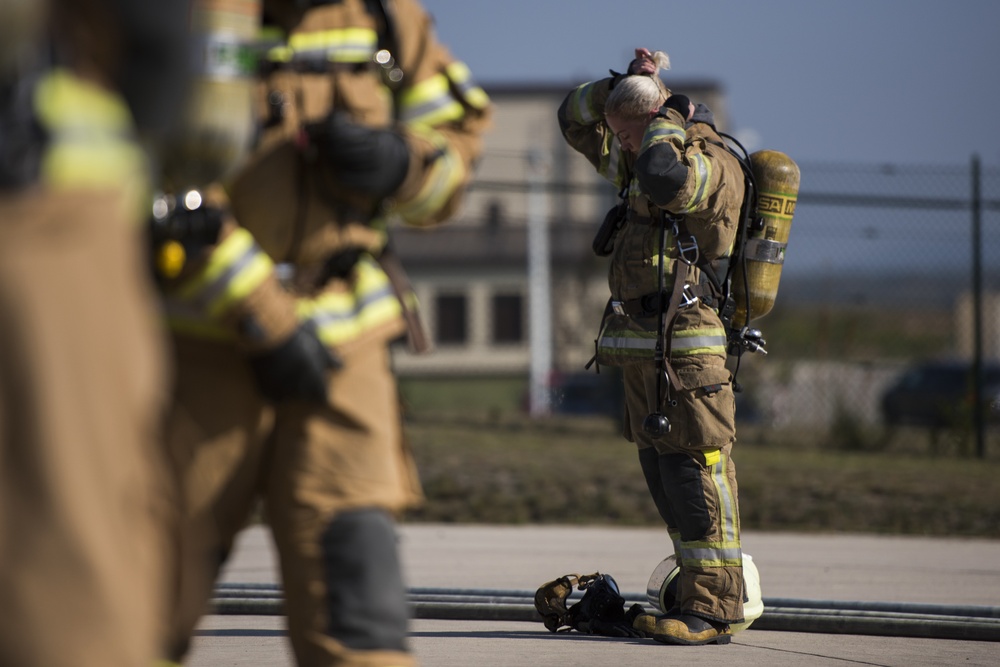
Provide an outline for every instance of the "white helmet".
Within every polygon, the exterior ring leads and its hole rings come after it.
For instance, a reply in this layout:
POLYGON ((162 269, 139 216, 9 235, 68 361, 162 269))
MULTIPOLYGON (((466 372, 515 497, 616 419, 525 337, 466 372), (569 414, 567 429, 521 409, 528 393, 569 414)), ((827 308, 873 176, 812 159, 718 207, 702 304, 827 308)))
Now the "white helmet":
MULTIPOLYGON (((677 578, 679 571, 674 554, 670 555, 658 564, 654 569, 647 584, 647 598, 650 604, 661 613, 665 613, 673 607, 676 600, 677 578)), ((761 590, 759 572, 750 555, 743 552, 743 574, 745 585, 746 598, 744 602, 744 622, 731 625, 731 632, 736 633, 746 629, 763 614, 764 608, 761 590)))

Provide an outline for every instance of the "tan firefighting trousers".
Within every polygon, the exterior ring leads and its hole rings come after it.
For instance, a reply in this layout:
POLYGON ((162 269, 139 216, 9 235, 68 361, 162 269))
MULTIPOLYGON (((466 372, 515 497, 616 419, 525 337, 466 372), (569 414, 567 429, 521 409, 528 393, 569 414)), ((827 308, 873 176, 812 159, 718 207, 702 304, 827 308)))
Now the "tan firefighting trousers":
POLYGON ((169 506, 163 483, 162 449, 155 438, 165 397, 163 347, 136 224, 126 221, 116 195, 88 193, 45 195, 35 193, 0 196, 0 610, 0 664, 21 667, 108 667, 114 665, 150 665, 160 651, 158 632, 163 596, 164 513, 169 506))
POLYGON ((638 445, 640 460, 652 496, 672 538, 679 568, 677 599, 682 610, 710 620, 730 623, 743 621, 743 585, 736 470, 730 454, 735 440, 735 412, 733 392, 723 358, 706 355, 673 365, 686 388, 671 388, 666 402, 656 402, 656 370, 653 362, 623 367, 623 379, 627 414, 625 428, 627 438, 638 445), (643 421, 654 409, 669 418, 671 428, 667 436, 655 437, 643 432, 643 421))
POLYGON ((340 356, 345 366, 331 375, 329 406, 289 403, 273 408, 260 400, 245 359, 232 345, 178 336, 175 342, 178 364, 175 404, 168 426, 168 445, 182 485, 187 522, 183 543, 183 564, 173 626, 175 655, 180 655, 211 594, 213 581, 236 536, 262 498, 280 558, 290 637, 299 667, 338 665, 412 665, 414 659, 404 651, 352 650, 328 635, 329 573, 324 570, 323 534, 333 519, 352 509, 381 508, 392 514, 423 499, 413 460, 402 441, 397 389, 384 342, 363 343, 340 356))

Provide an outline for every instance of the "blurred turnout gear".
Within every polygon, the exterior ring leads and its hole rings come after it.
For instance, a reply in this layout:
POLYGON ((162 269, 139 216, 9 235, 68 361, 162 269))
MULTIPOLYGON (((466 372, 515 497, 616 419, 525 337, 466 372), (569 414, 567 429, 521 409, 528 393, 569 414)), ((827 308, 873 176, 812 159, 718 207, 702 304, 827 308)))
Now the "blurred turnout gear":
MULTIPOLYGON (((265 29, 255 110, 260 133, 247 161, 220 182, 225 189, 201 188, 205 199, 224 213, 216 244, 192 245, 180 270, 172 277, 161 276, 167 315, 177 349, 177 379, 167 443, 184 496, 183 560, 201 565, 180 570, 171 626, 171 657, 180 660, 212 591, 212 584, 237 534, 262 499, 279 554, 293 648, 299 665, 407 665, 405 592, 396 553, 394 515, 423 501, 413 458, 404 440, 389 347, 416 320, 413 295, 387 242, 389 220, 424 226, 443 222, 457 210, 479 155, 490 112, 488 98, 434 35, 431 19, 415 0, 308 2, 264 2, 265 29), (336 361, 322 373, 325 400, 272 394, 255 381, 254 365, 298 336, 307 336, 306 349, 316 350, 311 332, 336 361)), ((285 380, 315 389, 307 375, 286 368, 285 380)), ((419 328, 410 330, 412 347, 427 348, 419 328)))
POLYGON ((0 608, 0 664, 24 667, 150 665, 162 648, 169 495, 159 439, 166 380, 164 352, 141 242, 142 201, 149 193, 147 162, 166 131, 183 93, 177 63, 152 58, 146 49, 161 46, 169 57, 183 50, 186 3, 101 0, 74 2, 30 0, 36 21, 22 21, 26 2, 0 2, 0 328, 0 608), (7 58, 10 34, 16 35, 17 56, 7 58), (163 89, 147 90, 139 82, 154 79, 163 89))
POLYGON ((624 608, 625 600, 620 593, 617 583, 610 575, 595 573, 590 575, 569 574, 544 584, 535 591, 534 604, 546 628, 552 632, 575 630, 582 633, 618 637, 637 637, 644 636, 632 627, 634 619, 644 612, 641 605, 635 603, 627 612, 624 608), (585 593, 581 599, 567 608, 566 601, 575 587, 585 593))
POLYGON ((324 121, 309 126, 307 130, 310 139, 319 143, 320 159, 327 161, 339 183, 376 198, 383 198, 393 193, 403 181, 409 168, 409 152, 402 135, 394 130, 371 128, 355 123, 347 111, 335 111, 324 121))
POLYGON ((653 499, 673 541, 679 564, 679 607, 682 613, 725 624, 743 621, 743 587, 735 470, 730 454, 735 438, 735 404, 726 357, 726 333, 718 313, 717 290, 703 260, 726 258, 732 252, 744 193, 744 179, 740 165, 716 132, 710 112, 700 104, 688 123, 675 108, 664 106, 649 120, 637 152, 627 152, 605 122, 603 109, 615 79, 609 78, 581 85, 567 96, 557 115, 565 140, 621 191, 628 211, 612 243, 608 266, 611 296, 597 339, 597 363, 622 366, 626 406, 625 437, 638 445, 641 468, 653 499), (662 428, 646 430, 650 416, 662 428))

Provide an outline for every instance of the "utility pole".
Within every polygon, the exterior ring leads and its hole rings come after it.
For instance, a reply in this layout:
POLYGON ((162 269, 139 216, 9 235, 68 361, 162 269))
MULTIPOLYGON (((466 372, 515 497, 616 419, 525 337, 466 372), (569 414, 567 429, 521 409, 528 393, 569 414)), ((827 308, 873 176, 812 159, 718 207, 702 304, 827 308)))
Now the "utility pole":
POLYGON ((974 153, 971 166, 972 176, 971 208, 972 214, 972 243, 973 339, 973 421, 976 443, 976 456, 981 459, 985 458, 985 417, 983 401, 984 380, 983 363, 982 265, 981 232, 982 223, 981 216, 981 174, 979 155, 974 153))
POLYGON ((552 320, 549 235, 546 184, 548 161, 538 149, 529 152, 527 159, 529 182, 527 209, 527 243, 530 347, 530 415, 534 417, 549 415, 550 411, 550 391, 549 382, 552 364, 552 320))

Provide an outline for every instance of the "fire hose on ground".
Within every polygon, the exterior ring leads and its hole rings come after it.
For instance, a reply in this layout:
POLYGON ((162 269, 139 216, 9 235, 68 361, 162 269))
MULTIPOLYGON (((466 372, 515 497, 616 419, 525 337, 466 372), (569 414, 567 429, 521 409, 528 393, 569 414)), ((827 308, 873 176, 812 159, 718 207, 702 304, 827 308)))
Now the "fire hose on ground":
MULTIPOLYGON (((1000 607, 853 601, 815 600, 764 597, 764 613, 748 629, 779 631, 909 637, 982 641, 1000 641, 1000 607)), ((409 588, 407 594, 413 618, 420 619, 542 622, 533 604, 534 591, 482 589, 409 588)), ((281 588, 277 584, 255 583, 221 583, 216 586, 212 605, 213 613, 224 615, 284 615, 284 600, 281 588)), ((626 608, 637 602, 650 610, 645 594, 624 593, 626 608)), ((575 593, 566 602, 571 605, 581 594, 575 593)))

